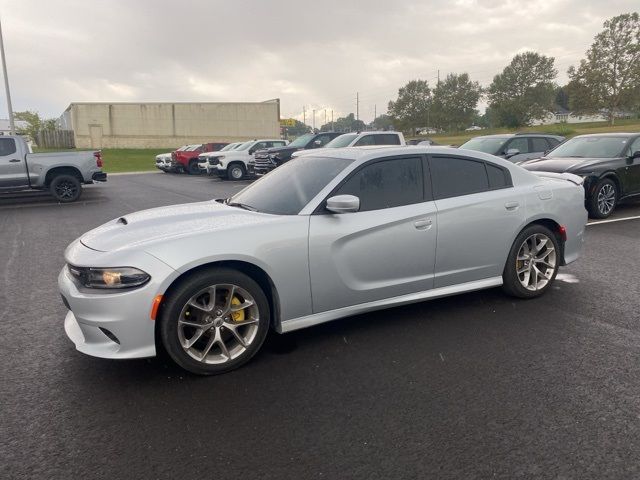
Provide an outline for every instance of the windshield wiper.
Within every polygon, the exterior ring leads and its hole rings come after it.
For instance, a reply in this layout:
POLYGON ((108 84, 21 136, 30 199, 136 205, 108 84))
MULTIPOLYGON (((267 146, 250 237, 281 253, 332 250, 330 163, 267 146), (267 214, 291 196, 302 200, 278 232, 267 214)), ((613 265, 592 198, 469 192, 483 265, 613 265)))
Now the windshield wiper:
POLYGON ((250 211, 255 212, 259 211, 257 209, 249 205, 248 205, 241 203, 236 202, 232 202, 230 203, 228 202, 226 203, 228 206, 241 208, 250 211))

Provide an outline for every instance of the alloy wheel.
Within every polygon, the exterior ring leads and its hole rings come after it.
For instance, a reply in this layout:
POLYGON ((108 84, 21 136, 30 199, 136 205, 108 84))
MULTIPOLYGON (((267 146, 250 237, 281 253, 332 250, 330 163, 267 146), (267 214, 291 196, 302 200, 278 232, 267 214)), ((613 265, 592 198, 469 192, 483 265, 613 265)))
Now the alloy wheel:
POLYGON ((597 199, 598 209, 602 215, 609 215, 613 209, 615 204, 616 196, 615 190, 614 186, 609 183, 605 183, 599 190, 597 195, 597 199))
POLYGON ((56 194, 59 198, 68 199, 74 198, 76 195, 78 190, 76 185, 70 181, 60 181, 55 187, 56 194))
POLYGON ((557 257, 554 245, 551 239, 546 235, 538 233, 530 236, 523 242, 518 251, 516 262, 516 271, 518 279, 523 287, 531 291, 535 291, 543 289, 552 279, 557 267, 557 257))
POLYGON ((229 284, 219 284, 206 287, 191 297, 183 307, 178 320, 178 335, 180 344, 185 352, 194 359, 205 364, 222 364, 237 358, 243 354, 255 339, 258 332, 259 316, 259 310, 255 299, 245 290, 237 285, 229 284))

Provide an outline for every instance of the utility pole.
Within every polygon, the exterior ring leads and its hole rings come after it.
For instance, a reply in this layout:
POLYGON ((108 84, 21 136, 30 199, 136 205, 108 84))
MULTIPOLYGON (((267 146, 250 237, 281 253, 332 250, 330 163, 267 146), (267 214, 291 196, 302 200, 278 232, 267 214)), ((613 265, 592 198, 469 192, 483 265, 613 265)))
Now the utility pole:
POLYGON ((328 110, 324 109, 325 125, 327 124, 327 111, 328 110))
POLYGON ((333 109, 331 111, 331 131, 335 130, 334 129, 334 124, 333 109))
POLYGON ((438 68, 437 73, 437 85, 439 85, 440 81, 440 71, 438 68))
POLYGON ((306 110, 304 105, 303 108, 303 122, 306 126, 306 110))
POLYGON ((356 95, 356 120, 359 120, 359 92, 357 92, 356 95))
POLYGON ((315 131, 315 117, 316 111, 317 110, 313 109, 313 122, 312 122, 314 133, 315 131))
POLYGON ((377 117, 377 106, 378 105, 374 104, 374 121, 377 117))
POLYGON ((4 78, 6 93, 6 97, 9 117, 10 127, 10 134, 13 135, 15 134, 15 129, 13 113, 10 92, 6 63, 3 38, 1 24, 0 22, 0 49, 4 78))

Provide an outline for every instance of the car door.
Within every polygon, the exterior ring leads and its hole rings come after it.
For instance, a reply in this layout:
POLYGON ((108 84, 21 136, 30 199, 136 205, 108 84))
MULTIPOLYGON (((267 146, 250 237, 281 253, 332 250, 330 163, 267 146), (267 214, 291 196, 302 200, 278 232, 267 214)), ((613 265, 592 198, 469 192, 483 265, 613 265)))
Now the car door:
POLYGON ((629 195, 635 195, 640 194, 640 157, 632 158, 633 153, 640 151, 640 137, 638 137, 632 141, 627 152, 626 165, 624 175, 626 178, 625 182, 627 187, 626 189, 629 195))
POLYGON ((27 173, 26 162, 25 156, 18 153, 16 142, 14 138, 0 138, 0 189, 14 189, 28 186, 29 184, 27 173))
POLYGON ((429 157, 433 194, 438 213, 438 232, 434 287, 437 288, 501 276, 513 240, 525 217, 525 207, 523 197, 513 185, 508 169, 493 163, 454 155, 433 155, 429 157))
POLYGON ((423 157, 414 155, 374 160, 360 167, 328 196, 353 194, 360 198, 360 211, 353 213, 335 214, 323 210, 311 216, 309 234, 309 262, 313 307, 315 313, 432 289, 436 242, 436 211, 429 186, 431 182, 424 182, 423 157))

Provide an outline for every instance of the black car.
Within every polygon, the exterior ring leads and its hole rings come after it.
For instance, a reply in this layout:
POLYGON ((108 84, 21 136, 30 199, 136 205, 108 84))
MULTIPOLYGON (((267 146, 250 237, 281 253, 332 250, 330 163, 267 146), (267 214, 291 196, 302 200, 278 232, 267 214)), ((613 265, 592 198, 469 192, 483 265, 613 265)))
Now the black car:
POLYGON ((300 150, 316 148, 321 148, 335 138, 343 134, 339 132, 322 132, 317 134, 309 133, 299 137, 288 145, 283 147, 277 147, 260 150, 254 154, 254 159, 249 161, 248 168, 250 174, 261 175, 265 174, 291 159, 291 155, 296 151, 300 150))
POLYGON ((633 198, 640 198, 640 133, 611 133, 609 134, 596 134, 576 136, 539 159, 527 162, 521 165, 528 170, 562 173, 567 172, 581 176, 584 180, 586 206, 591 218, 606 218, 613 212, 617 204, 633 198))
POLYGON ((538 133, 518 133, 514 134, 505 134, 487 135, 475 137, 460 146, 459 148, 483 152, 495 155, 509 160, 514 163, 518 164, 531 159, 539 158, 565 140, 562 136, 538 133))

